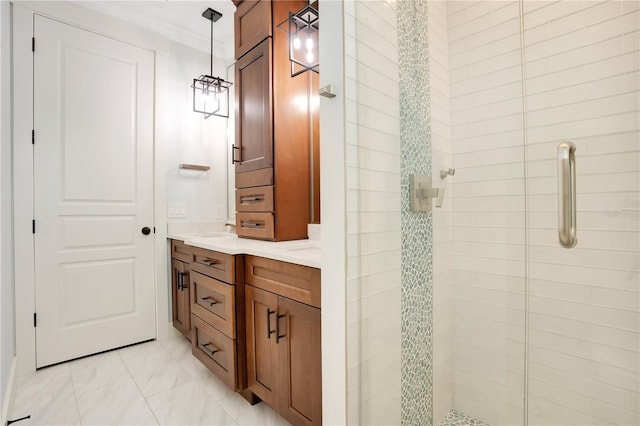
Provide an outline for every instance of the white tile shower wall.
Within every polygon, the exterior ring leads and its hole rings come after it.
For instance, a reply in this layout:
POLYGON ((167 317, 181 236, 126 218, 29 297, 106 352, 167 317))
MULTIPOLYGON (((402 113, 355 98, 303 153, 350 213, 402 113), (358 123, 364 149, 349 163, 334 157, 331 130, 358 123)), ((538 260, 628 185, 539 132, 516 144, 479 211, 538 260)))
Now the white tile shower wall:
POLYGON ((529 423, 640 425, 640 213, 640 50, 640 1, 608 1, 604 2, 524 2, 526 93, 528 131, 530 231, 530 266, 529 423), (557 245, 556 147, 564 139, 576 144, 578 245, 569 251, 557 245))
MULTIPOLYGON (((451 115, 451 146, 455 175, 449 179, 452 184, 452 198, 448 200, 453 206, 451 237, 453 241, 453 337, 451 365, 453 408, 493 425, 509 425, 522 424, 524 407, 525 265, 525 217, 522 104, 519 6, 517 1, 483 1, 461 2, 447 2, 447 37, 432 40, 430 51, 435 42, 448 45, 451 115)), ((436 290, 443 283, 436 280, 436 290)), ((445 398, 436 394, 436 401, 445 398)))
POLYGON ((353 1, 344 3, 345 16, 346 120, 347 144, 346 152, 347 170, 347 262, 348 378, 348 424, 400 424, 400 303, 401 289, 400 266, 400 192, 399 99, 397 47, 397 26, 394 2, 353 1))
POLYGON ((440 171, 453 167, 451 140, 451 115, 449 85, 449 64, 446 1, 430 1, 428 5, 429 69, 432 161, 432 174, 434 185, 445 189, 445 196, 442 208, 433 209, 433 424, 437 425, 453 409, 453 312, 453 187, 452 183, 455 179, 455 175, 440 179, 440 171))

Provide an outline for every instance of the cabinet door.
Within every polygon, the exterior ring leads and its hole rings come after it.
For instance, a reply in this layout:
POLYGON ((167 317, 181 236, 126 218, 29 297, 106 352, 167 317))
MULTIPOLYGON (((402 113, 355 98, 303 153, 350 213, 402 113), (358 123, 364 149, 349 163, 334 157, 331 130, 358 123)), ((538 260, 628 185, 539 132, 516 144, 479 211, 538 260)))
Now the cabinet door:
POLYGON ((279 413, 292 424, 301 425, 318 425, 322 424, 321 369, 321 314, 319 309, 282 297, 278 297, 279 325, 280 336, 278 345, 279 371, 281 381, 279 388, 279 413))
POLYGON ((249 51, 260 42, 272 34, 272 21, 271 0, 245 0, 239 4, 235 14, 235 57, 239 58, 249 51))
POLYGON ((189 293, 190 272, 189 265, 173 258, 171 262, 172 268, 172 300, 173 326, 190 339, 190 291, 189 293))
POLYGON ((271 39, 268 38, 250 51, 236 62, 236 149, 234 155, 236 173, 242 173, 272 167, 273 163, 272 99, 271 70, 271 39))
POLYGON ((248 388, 268 405, 272 407, 277 407, 277 400, 279 379, 278 362, 278 349, 276 341, 276 321, 278 317, 277 306, 278 298, 275 294, 249 286, 245 286, 246 314, 247 364, 248 388))

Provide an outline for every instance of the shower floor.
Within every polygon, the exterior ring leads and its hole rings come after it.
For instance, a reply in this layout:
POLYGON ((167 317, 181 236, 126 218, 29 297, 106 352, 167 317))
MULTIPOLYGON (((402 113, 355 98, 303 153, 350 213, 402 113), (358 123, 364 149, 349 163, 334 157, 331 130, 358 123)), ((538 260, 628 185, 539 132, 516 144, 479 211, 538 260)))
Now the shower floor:
POLYGON ((447 416, 440 421, 439 426, 491 426, 486 423, 466 415, 463 413, 455 410, 451 410, 447 416))

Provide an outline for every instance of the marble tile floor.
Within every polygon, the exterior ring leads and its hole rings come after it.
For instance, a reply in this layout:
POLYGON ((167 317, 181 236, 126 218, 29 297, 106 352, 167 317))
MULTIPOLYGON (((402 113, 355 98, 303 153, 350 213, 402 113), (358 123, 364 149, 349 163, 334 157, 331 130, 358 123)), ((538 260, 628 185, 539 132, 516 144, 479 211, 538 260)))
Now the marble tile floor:
POLYGON ((16 379, 14 400, 9 413, 9 419, 15 419, 30 415, 30 419, 17 422, 14 426, 41 425, 244 425, 285 426, 290 424, 262 402, 253 407, 238 394, 231 391, 191 354, 191 345, 184 337, 178 336, 158 341, 153 341, 49 367, 16 379))

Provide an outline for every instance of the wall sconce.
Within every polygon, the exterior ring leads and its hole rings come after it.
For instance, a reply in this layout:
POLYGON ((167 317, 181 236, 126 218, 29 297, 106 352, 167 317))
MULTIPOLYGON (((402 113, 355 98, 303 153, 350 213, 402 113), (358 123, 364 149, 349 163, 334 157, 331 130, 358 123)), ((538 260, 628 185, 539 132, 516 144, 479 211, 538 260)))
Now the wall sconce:
POLYGON ((290 12, 288 21, 289 45, 289 57, 291 64, 291 76, 294 77, 305 72, 310 70, 319 74, 319 13, 317 9, 310 5, 308 5, 296 13, 290 12))
POLYGON ((210 74, 201 75, 199 78, 194 78, 191 86, 193 89, 193 111, 204 114, 205 120, 213 115, 226 118, 229 118, 229 88, 233 84, 219 77, 213 77, 213 46, 214 42, 213 31, 213 23, 221 18, 222 14, 208 7, 202 14, 203 17, 211 21, 210 74))

